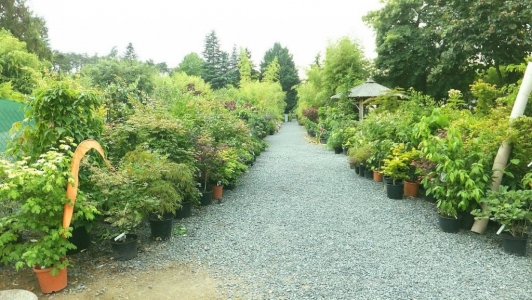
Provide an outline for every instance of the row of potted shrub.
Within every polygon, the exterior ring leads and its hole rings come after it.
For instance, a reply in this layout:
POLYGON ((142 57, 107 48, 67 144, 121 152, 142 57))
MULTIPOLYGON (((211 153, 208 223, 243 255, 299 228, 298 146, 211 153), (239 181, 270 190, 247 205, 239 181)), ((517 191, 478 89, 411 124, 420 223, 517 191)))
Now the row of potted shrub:
MULTIPOLYGON (((528 134, 532 129, 532 118, 520 117, 510 123, 508 119, 517 89, 511 89, 491 99, 481 99, 488 94, 479 91, 486 88, 485 84, 478 83, 471 87, 474 94, 484 102, 491 103, 480 110, 467 108, 459 91, 450 90, 447 102, 438 102, 415 91, 401 92, 404 96, 390 101, 381 101, 377 98, 365 101, 372 109, 362 121, 349 118, 342 120, 335 109, 329 108, 312 109, 303 109, 298 121, 309 130, 318 124, 334 124, 322 128, 330 137, 336 133, 342 137, 342 146, 348 153, 350 166, 378 171, 398 181, 416 181, 420 183, 428 196, 434 199, 442 225, 448 220, 457 222, 448 231, 456 232, 459 220, 463 216, 470 217, 472 213, 478 219, 488 218, 505 226, 502 230, 514 237, 527 235, 527 227, 530 217, 530 183, 526 180, 530 175, 527 165, 532 159, 531 154, 532 137, 528 134), (492 163, 503 140, 512 145, 512 153, 502 183, 502 190, 491 191, 492 181, 492 163), (514 202, 508 195, 517 198, 514 202), (307 116, 315 116, 313 121, 307 116)), ((402 199, 401 188, 396 188, 402 199)), ((345 107, 345 103, 336 105, 345 107)))
MULTIPOLYGON (((46 270, 57 279, 64 278, 64 283, 41 290, 46 293, 59 290, 66 286, 66 268, 71 263, 66 257, 67 252, 75 247, 71 241, 73 230, 106 224, 111 226, 112 244, 126 244, 134 240, 136 228, 147 220, 172 222, 170 217, 178 213, 184 203, 194 205, 207 204, 212 197, 212 188, 217 189, 223 186, 234 186, 267 144, 263 139, 268 134, 273 134, 280 123, 280 112, 273 115, 270 110, 259 109, 245 100, 231 101, 204 97, 199 92, 177 90, 171 99, 152 98, 149 103, 130 103, 119 113, 112 113, 116 118, 104 122, 101 112, 102 100, 96 92, 85 90, 72 81, 53 81, 37 91, 29 103, 25 121, 14 125, 13 136, 9 149, 10 158, 0 160, 0 260, 19 269, 25 266, 34 268, 35 272, 46 270), (65 194, 67 183, 74 184, 76 174, 70 174, 71 157, 78 144, 87 138, 97 140, 105 150, 107 157, 114 169, 110 169, 99 156, 94 156, 90 151, 80 165, 78 194, 75 202, 71 226, 64 227, 62 223, 64 206, 73 204, 65 194)), ((128 259, 137 254, 135 249, 120 255, 113 250, 116 259, 128 259)), ((168 235, 167 229, 161 236, 153 235, 154 239, 165 239, 168 235)))

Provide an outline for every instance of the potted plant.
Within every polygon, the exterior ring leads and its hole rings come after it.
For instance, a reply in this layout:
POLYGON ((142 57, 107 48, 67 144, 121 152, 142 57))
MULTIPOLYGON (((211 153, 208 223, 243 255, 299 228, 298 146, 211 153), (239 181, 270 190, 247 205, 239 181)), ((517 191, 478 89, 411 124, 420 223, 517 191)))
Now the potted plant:
POLYGON ((392 154, 383 160, 384 163, 383 170, 384 175, 389 177, 390 181, 386 183, 387 196, 392 199, 402 199, 404 192, 404 187, 403 180, 404 180, 409 178, 410 162, 418 155, 418 151, 414 148, 407 151, 405 144, 402 143, 392 147, 392 154))
MULTIPOLYGON (((369 143, 360 143, 362 144, 356 147, 357 148, 352 148, 351 155, 348 151, 348 155, 355 161, 359 163, 359 175, 364 177, 365 175, 365 171, 370 167, 366 168, 366 167, 368 159, 373 155, 374 151, 373 146, 369 143)), ((373 172, 370 169, 369 172, 373 172)))
POLYGON ((327 141, 327 146, 332 149, 334 150, 335 154, 341 154, 343 150, 342 146, 343 142, 343 130, 339 128, 337 129, 332 131, 327 141))
POLYGON ((487 195, 483 201, 487 206, 487 210, 476 209, 471 212, 477 219, 490 219, 500 224, 502 229, 506 234, 501 235, 503 242, 503 248, 506 253, 515 254, 523 257, 526 253, 526 247, 528 239, 528 227, 532 219, 532 190, 511 190, 506 186, 500 186, 498 190, 492 191, 488 191, 487 195))
MULTIPOLYGON (((0 203, 3 204, 7 201, 15 205, 12 213, 1 216, 0 221, 0 258, 5 264, 15 262, 16 270, 20 269, 26 265, 32 268, 37 275, 43 293, 51 293, 65 288, 67 284, 67 267, 70 263, 66 258, 67 251, 76 247, 65 238, 70 237, 72 228, 62 228, 63 209, 66 203, 70 203, 65 191, 68 182, 74 182, 70 172, 70 160, 72 156, 69 145, 59 145, 59 150, 52 150, 42 155, 33 163, 28 156, 16 163, 12 163, 6 160, 0 160, 0 177, 2 181, 0 192, 0 203), (27 239, 24 243, 19 240, 19 235, 22 231, 27 239)), ((78 210, 76 217, 90 218, 92 215, 81 206, 78 210)))
POLYGON ((410 158, 410 162, 408 165, 408 170, 407 172, 408 176, 405 180, 404 187, 404 195, 410 197, 417 197, 420 185, 419 176, 421 174, 421 170, 418 166, 419 162, 419 152, 414 147, 411 152, 407 155, 410 155, 409 160, 410 158))
POLYGON ((220 176, 219 174, 220 166, 223 164, 223 160, 220 155, 219 150, 216 146, 213 138, 208 134, 202 134, 195 140, 196 152, 195 156, 197 163, 197 167, 200 171, 200 180, 202 197, 201 202, 202 205, 208 205, 212 203, 212 191, 210 183, 212 179, 220 176))

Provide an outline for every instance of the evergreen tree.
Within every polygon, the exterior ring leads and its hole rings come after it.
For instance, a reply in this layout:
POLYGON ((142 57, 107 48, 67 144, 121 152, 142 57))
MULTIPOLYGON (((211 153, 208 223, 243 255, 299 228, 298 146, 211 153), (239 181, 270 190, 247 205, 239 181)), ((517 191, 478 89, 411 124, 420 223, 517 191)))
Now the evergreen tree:
POLYGON ((240 87, 241 87, 247 83, 251 82, 252 76, 252 64, 249 58, 247 48, 246 50, 242 49, 240 53, 240 58, 238 63, 239 75, 239 81, 240 87))
POLYGON ((275 43, 273 47, 266 52, 263 60, 260 65, 261 73, 261 78, 264 78, 266 70, 269 64, 277 57, 278 63, 280 67, 279 74, 279 81, 284 92, 286 92, 286 113, 295 107, 297 99, 297 91, 292 88, 300 83, 300 82, 293 58, 286 47, 282 47, 280 43, 275 43))
POLYGON ((126 48, 126 50, 123 57, 124 60, 132 62, 133 61, 137 60, 138 57, 132 44, 133 43, 129 43, 126 48))
POLYGON ((260 72, 256 69, 254 63, 253 65, 252 55, 249 49, 245 48, 245 52, 247 53, 247 57, 249 61, 251 64, 251 78, 254 79, 259 79, 260 77, 260 72))
POLYGON ((227 72, 229 68, 229 56, 227 53, 220 50, 219 42, 215 32, 211 31, 207 36, 205 42, 205 49, 203 53, 204 61, 202 69, 201 76, 205 82, 210 83, 213 89, 219 89, 225 86, 228 82, 227 77, 227 72))
POLYGON ((3 28, 9 31, 15 37, 21 41, 25 42, 28 51, 35 54, 41 59, 52 60, 52 52, 48 40, 48 31, 45 22, 42 18, 33 15, 33 14, 26 5, 26 0, 0 0, 0 28, 3 28))
POLYGON ((232 51, 231 55, 229 59, 229 67, 228 74, 227 79, 228 77, 228 82, 226 83, 233 85, 233 86, 237 86, 239 81, 239 71, 238 67, 239 57, 239 53, 237 52, 236 45, 234 45, 232 51))

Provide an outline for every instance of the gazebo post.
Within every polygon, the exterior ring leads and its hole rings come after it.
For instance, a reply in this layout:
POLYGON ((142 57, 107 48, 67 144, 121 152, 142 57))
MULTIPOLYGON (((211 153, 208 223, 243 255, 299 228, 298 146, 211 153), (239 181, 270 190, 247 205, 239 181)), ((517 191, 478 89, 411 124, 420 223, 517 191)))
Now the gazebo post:
POLYGON ((360 101, 359 99, 359 104, 358 109, 359 107, 359 121, 362 121, 364 117, 364 101, 362 98, 360 101))

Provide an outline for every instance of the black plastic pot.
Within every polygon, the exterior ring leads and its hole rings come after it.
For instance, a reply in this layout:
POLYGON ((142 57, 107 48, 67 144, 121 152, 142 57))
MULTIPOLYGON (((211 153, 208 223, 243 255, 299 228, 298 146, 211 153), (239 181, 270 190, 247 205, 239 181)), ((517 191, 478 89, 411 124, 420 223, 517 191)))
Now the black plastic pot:
MULTIPOLYGON (((392 177, 387 176, 383 176, 383 184, 385 185, 389 184, 393 184, 394 182, 392 177)), ((399 179, 396 179, 395 182, 396 185, 401 184, 401 185, 403 184, 403 180, 399 179)))
POLYGON ((424 200, 431 203, 436 203, 437 201, 437 199, 435 198, 433 194, 427 194, 424 196, 424 200))
POLYGON ((348 148, 343 148, 342 151, 343 154, 346 155, 348 154, 348 148))
POLYGON ((355 166, 354 169, 356 174, 359 174, 360 172, 360 167, 359 166, 355 166))
POLYGON ((339 147, 334 147, 334 150, 335 154, 340 154, 344 151, 343 150, 341 146, 339 147))
POLYGON ((162 220, 156 219, 151 219, 149 220, 151 231, 151 236, 153 240, 167 240, 171 237, 172 231, 172 224, 173 218, 168 216, 165 216, 162 220))
POLYGON ((471 229, 473 225, 475 220, 473 215, 470 214, 472 213, 466 212, 462 212, 461 214, 462 218, 461 223, 461 229, 468 230, 470 230, 471 229))
POLYGON ((72 236, 68 238, 68 241, 75 245, 77 249, 69 249, 66 254, 71 255, 76 254, 83 250, 87 249, 90 245, 90 236, 85 226, 80 226, 75 228, 74 228, 72 232, 72 236))
POLYGON ((120 242, 114 241, 115 236, 111 239, 111 243, 113 254, 113 258, 116 260, 129 260, 135 258, 137 255, 137 244, 138 236, 134 234, 126 234, 126 242, 120 242))
POLYGON ((185 202, 182 202, 181 205, 182 207, 178 210, 176 212, 174 218, 176 219, 180 219, 187 218, 191 216, 191 213, 192 203, 189 201, 185 202))
POLYGON ((440 227, 443 232, 452 233, 456 233, 460 230, 461 224, 461 218, 460 214, 457 218, 451 217, 446 217, 439 215, 438 214, 439 219, 439 223, 440 227))
POLYGON ((320 138, 320 143, 323 144, 327 144, 327 138, 320 138))
POLYGON ((390 199, 403 199, 404 190, 404 186, 403 183, 398 184, 394 185, 390 183, 391 184, 386 184, 386 189, 387 197, 390 199))
POLYGON ((503 249, 505 253, 512 254, 519 256, 525 256, 526 254, 526 249, 528 237, 528 235, 526 235, 522 237, 514 237, 510 235, 504 234, 505 235, 501 235, 501 236, 503 243, 503 249))
POLYGON ((230 183, 226 185, 224 185, 224 189, 227 190, 234 190, 236 188, 236 184, 234 183, 230 183))
POLYGON ((364 177, 365 175, 364 173, 365 169, 365 165, 361 164, 359 166, 359 176, 364 177))
POLYGON ((366 179, 373 179, 373 171, 371 170, 366 169, 364 172, 364 175, 366 179))
POLYGON ((212 204, 212 191, 203 191, 202 194, 201 200, 201 204, 202 206, 206 206, 212 204))

